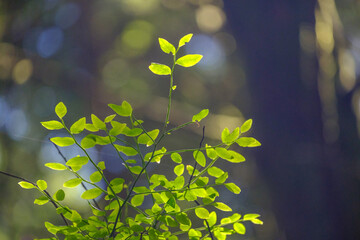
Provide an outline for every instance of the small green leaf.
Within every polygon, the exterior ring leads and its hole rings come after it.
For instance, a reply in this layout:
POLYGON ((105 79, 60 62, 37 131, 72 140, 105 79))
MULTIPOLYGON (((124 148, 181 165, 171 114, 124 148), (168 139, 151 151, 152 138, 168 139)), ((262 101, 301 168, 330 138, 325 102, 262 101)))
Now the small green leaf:
POLYGON ((217 155, 222 158, 226 160, 227 160, 232 158, 232 156, 227 149, 220 147, 216 147, 215 150, 217 155))
POLYGON ((155 63, 151 63, 151 66, 150 64, 149 68, 154 74, 159 75, 170 75, 171 73, 171 68, 166 65, 155 63))
POLYGON ((241 190, 236 184, 232 183, 226 183, 225 185, 228 190, 236 194, 238 194, 242 191, 241 190))
POLYGON ((252 121, 253 123, 252 119, 248 119, 250 120, 245 121, 242 125, 240 129, 242 134, 243 133, 244 133, 250 130, 252 125, 252 121))
POLYGON ((95 115, 93 114, 91 114, 92 123, 95 128, 102 130, 106 130, 106 124, 95 115))
POLYGON ((81 147, 83 147, 85 149, 91 148, 95 146, 96 144, 96 139, 93 134, 90 134, 86 136, 82 139, 81 143, 81 147))
POLYGON ((112 115, 107 116, 104 121, 106 123, 108 123, 112 121, 116 116, 116 114, 112 114, 112 115))
POLYGON ((72 145, 75 143, 74 139, 70 137, 54 137, 49 140, 51 141, 55 144, 61 147, 71 146, 72 145))
POLYGON ((228 173, 226 172, 223 174, 219 177, 220 178, 215 179, 215 183, 218 184, 222 184, 226 181, 228 177, 228 173))
POLYGON ((228 128, 225 128, 222 133, 221 138, 223 143, 228 144, 232 143, 234 141, 238 138, 240 133, 240 129, 238 128, 237 128, 231 133, 230 133, 228 128))
POLYGON ((210 227, 211 227, 216 224, 217 220, 217 215, 215 211, 214 211, 209 214, 209 218, 207 220, 210 227))
POLYGON ((200 231, 194 229, 190 229, 188 232, 189 239, 194 239, 192 238, 199 239, 199 237, 203 236, 202 235, 200 231))
POLYGON ((21 181, 18 183, 22 188, 27 189, 31 189, 36 187, 32 184, 28 182, 24 181, 21 181))
POLYGON ((93 124, 88 123, 86 124, 85 125, 85 129, 91 132, 96 132, 100 130, 96 128, 93 124))
POLYGON ((183 174, 184 170, 184 165, 182 164, 177 165, 174 169, 174 173, 178 176, 181 176, 183 174))
POLYGON ((228 152, 231 156, 231 158, 229 159, 225 159, 228 161, 233 163, 237 163, 244 162, 245 160, 245 159, 241 154, 231 150, 228 150, 228 152))
POLYGON ((122 134, 123 134, 129 137, 135 137, 141 134, 144 131, 140 128, 133 128, 131 129, 127 127, 126 126, 123 130, 122 134))
POLYGON ((209 217, 209 213, 207 209, 200 207, 199 207, 195 209, 195 213, 198 218, 203 219, 208 219, 209 217))
POLYGON ((97 165, 101 170, 105 170, 107 168, 105 166, 105 162, 104 161, 100 161, 97 165))
POLYGON ((257 140, 255 138, 249 137, 242 137, 237 140, 236 141, 237 144, 242 147, 256 147, 261 146, 261 143, 257 140))
POLYGON ((64 165, 60 163, 46 163, 45 166, 51 169, 60 171, 65 170, 68 168, 64 165))
POLYGON ((72 158, 67 161, 66 164, 68 166, 73 167, 78 166, 82 166, 87 164, 89 160, 89 158, 84 156, 79 156, 72 158))
POLYGON ((206 159, 204 155, 201 151, 196 150, 196 151, 193 152, 193 156, 196 161, 200 166, 205 167, 206 163, 206 159))
POLYGON ((182 158, 180 154, 176 152, 171 154, 171 159, 176 163, 181 163, 182 162, 182 158))
POLYGON ((181 212, 177 214, 176 215, 176 220, 180 223, 184 225, 190 226, 191 224, 191 222, 186 213, 182 212, 181 212))
POLYGON ((211 146, 207 144, 206 145, 206 153, 208 157, 209 158, 213 160, 217 158, 218 157, 215 150, 213 149, 215 148, 211 148, 211 146))
POLYGON ((218 209, 222 211, 232 211, 232 210, 229 206, 224 203, 220 202, 216 202, 212 204, 214 206, 218 209))
POLYGON ((190 41, 193 35, 191 32, 190 34, 188 34, 181 38, 179 42, 178 47, 179 48, 183 46, 188 42, 190 41))
POLYGON ((49 130, 55 130, 62 129, 64 128, 63 124, 58 121, 54 120, 49 121, 41 122, 42 126, 49 130))
POLYGON ((144 196, 142 193, 141 195, 137 195, 133 196, 133 198, 131 200, 131 204, 136 207, 139 206, 141 206, 144 200, 144 196))
POLYGON ((130 171, 135 174, 140 174, 141 170, 142 172, 142 167, 140 166, 132 166, 134 167, 130 167, 130 171))
POLYGON ((34 204, 41 205, 43 205, 47 203, 48 201, 49 203, 49 200, 46 196, 42 196, 34 200, 34 204))
POLYGON ((149 192, 149 188, 148 190, 145 186, 140 186, 138 187, 134 187, 133 191, 136 193, 142 193, 149 192))
POLYGON ((98 182, 102 180, 102 176, 100 172, 97 171, 93 173, 90 175, 90 181, 94 183, 98 182))
POLYGON ((174 46, 166 40, 162 38, 157 39, 159 40, 159 44, 163 52, 167 53, 168 55, 170 52, 174 55, 176 51, 174 46))
POLYGON ((63 187, 72 188, 73 188, 79 185, 82 181, 80 178, 73 178, 75 179, 71 179, 65 182, 64 181, 63 187))
POLYGON ((74 123, 70 128, 70 132, 73 134, 78 134, 80 133, 85 129, 86 119, 84 116, 83 118, 81 118, 74 123))
POLYGON ((102 193, 102 191, 101 190, 97 188, 93 188, 93 189, 88 190, 84 192, 81 196, 81 198, 89 200, 90 199, 94 199, 101 195, 102 193))
POLYGON ((113 189, 115 193, 120 193, 123 189, 124 184, 125 180, 121 178, 113 178, 115 179, 111 180, 110 184, 113 189))
POLYGON ((59 102, 56 106, 55 108, 55 112, 60 119, 61 119, 66 115, 67 111, 67 109, 63 102, 59 102))
POLYGON ((57 201, 63 201, 65 198, 65 192, 61 189, 60 189, 54 194, 53 198, 57 201))
POLYGON ((256 219, 261 216, 258 214, 246 214, 243 216, 243 220, 245 221, 249 221, 250 219, 250 221, 254 219, 256 219))
POLYGON ((209 112, 209 109, 204 109, 202 110, 197 114, 192 117, 192 122, 197 122, 195 121, 199 122, 207 116, 209 112))
POLYGON ((210 167, 207 171, 209 175, 214 177, 218 178, 224 174, 224 171, 217 167, 213 166, 214 167, 210 167))
POLYGON ((140 144, 146 144, 147 146, 151 146, 155 141, 159 133, 159 129, 155 129, 151 131, 146 133, 141 134, 136 141, 140 144))
POLYGON ((138 154, 137 150, 132 147, 117 145, 119 144, 114 144, 114 145, 117 150, 118 151, 123 153, 128 156, 134 156, 138 154))
POLYGON ((203 56, 198 54, 188 54, 176 60, 176 64, 181 66, 184 67, 191 67, 195 65, 201 60, 203 56))
POLYGON ((76 211, 75 210, 71 210, 72 212, 70 219, 72 222, 78 223, 82 221, 81 215, 76 211))
POLYGON ((246 229, 244 225, 241 223, 234 223, 233 225, 233 229, 239 234, 245 235, 244 234, 246 233, 246 229))
POLYGON ((127 101, 123 101, 121 105, 109 104, 108 105, 112 110, 120 116, 127 117, 131 116, 132 112, 133 111, 131 106, 127 101))
POLYGON ((47 182, 44 180, 38 180, 37 183, 36 183, 39 188, 39 189, 43 191, 47 189, 47 182))

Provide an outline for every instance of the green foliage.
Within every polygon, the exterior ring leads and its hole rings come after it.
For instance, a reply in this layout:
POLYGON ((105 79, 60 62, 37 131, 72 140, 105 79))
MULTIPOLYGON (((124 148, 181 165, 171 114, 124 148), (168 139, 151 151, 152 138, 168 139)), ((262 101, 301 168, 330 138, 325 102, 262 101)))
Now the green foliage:
POLYGON ((163 128, 148 130, 143 126, 143 121, 135 119, 132 106, 125 100, 121 105, 109 104, 114 113, 108 116, 103 120, 92 113, 89 120, 84 116, 67 127, 63 119, 67 113, 66 105, 61 102, 55 106, 55 112, 59 119, 40 122, 48 130, 64 129, 69 135, 65 137, 54 137, 50 139, 56 146, 63 147, 75 145, 83 152, 82 156, 74 156, 63 164, 52 162, 44 164, 51 170, 71 172, 75 177, 63 180, 63 188, 75 188, 81 184, 86 190, 80 195, 80 201, 88 201, 90 211, 83 216, 63 202, 67 194, 63 189, 59 189, 51 196, 47 191, 48 186, 45 180, 38 180, 36 184, 26 181, 18 182, 21 187, 27 189, 35 188, 42 194, 33 203, 41 206, 51 201, 66 224, 58 226, 45 221, 45 228, 55 237, 47 239, 73 239, 150 240, 163 239, 176 240, 183 236, 193 239, 225 239, 229 235, 247 233, 243 222, 248 221, 254 224, 262 224, 258 214, 247 214, 242 217, 238 213, 219 219, 217 212, 232 212, 232 208, 225 203, 218 200, 220 196, 218 189, 224 187, 234 194, 238 194, 242 191, 236 184, 228 181, 229 174, 220 168, 218 161, 224 160, 233 164, 244 162, 245 158, 232 147, 256 147, 262 145, 254 138, 241 135, 251 130, 252 120, 248 120, 232 131, 225 127, 221 134, 221 142, 214 146, 206 144, 197 148, 168 151, 162 144, 171 133, 191 124, 198 125, 209 113, 209 109, 203 109, 184 124, 168 129, 172 92, 177 87, 173 84, 174 66, 192 67, 203 58, 198 54, 190 54, 177 58, 178 50, 190 41, 193 34, 189 34, 180 39, 177 49, 164 38, 159 38, 159 46, 164 53, 173 55, 172 67, 152 62, 149 68, 155 75, 170 75, 169 102, 163 128), (110 181, 106 175, 106 162, 95 163, 86 150, 97 145, 110 145, 118 155, 120 164, 125 166, 132 179, 115 178, 110 181), (148 168, 151 163, 161 164, 162 159, 171 161, 173 168, 167 175, 149 173, 148 168), (93 170, 88 180, 77 172, 86 164, 90 164, 93 170), (182 155, 188 152, 192 154, 192 164, 184 163, 182 155), (88 132, 79 141, 73 135, 88 132), (104 181, 107 187, 101 188, 100 181, 104 181), (88 190, 83 183, 86 183, 92 187, 88 190), (146 152, 142 150, 142 145, 146 145, 146 152), (195 221, 203 223, 200 227, 195 221), (101 198, 101 204, 96 201, 101 198), (124 158, 123 153, 130 159, 124 158), (142 186, 139 182, 146 182, 142 186))

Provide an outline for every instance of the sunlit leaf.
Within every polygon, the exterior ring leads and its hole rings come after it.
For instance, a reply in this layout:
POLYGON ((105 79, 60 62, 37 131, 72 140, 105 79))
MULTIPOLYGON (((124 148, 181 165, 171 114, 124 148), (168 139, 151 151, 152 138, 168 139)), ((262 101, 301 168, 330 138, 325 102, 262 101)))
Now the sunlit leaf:
POLYGON ((71 167, 78 166, 82 166, 88 163, 89 159, 88 157, 82 156, 79 156, 72 158, 67 161, 66 164, 66 165, 71 167))
POLYGON ((39 189, 43 191, 47 189, 47 182, 44 180, 38 180, 36 183, 39 188, 39 189))
POLYGON ((207 144, 206 145, 206 153, 208 157, 209 158, 213 160, 217 158, 218 157, 215 150, 213 149, 215 148, 211 148, 211 146, 207 144))
POLYGON ((209 112, 209 109, 204 109, 202 110, 197 114, 192 117, 192 122, 197 122, 195 121, 199 122, 207 116, 209 112))
POLYGON ((236 184, 232 183, 226 183, 225 185, 228 190, 236 194, 238 194, 242 191, 241 190, 236 184))
POLYGON ((93 173, 90 175, 90 181, 94 183, 98 182, 102 180, 102 176, 100 172, 97 171, 93 173))
POLYGON ((174 173, 178 176, 181 176, 183 174, 184 170, 184 165, 182 164, 177 165, 174 169, 174 173))
POLYGON ((155 129, 153 130, 146 133, 148 134, 144 133, 142 134, 138 137, 137 142, 140 144, 146 144, 147 146, 151 146, 153 144, 159 133, 159 129, 155 129))
POLYGON ((199 207, 195 209, 195 213, 198 218, 203 219, 208 219, 209 217, 209 213, 207 209, 200 207, 199 207))
POLYGON ((102 130, 106 130, 106 124, 95 115, 93 114, 91 114, 91 118, 93 126, 98 129, 102 130))
POLYGON ((52 137, 54 138, 50 138, 50 142, 51 141, 55 144, 61 147, 64 147, 73 145, 75 142, 73 138, 69 137, 52 137))
POLYGON ((149 68, 154 74, 159 75, 170 75, 171 73, 171 69, 167 65, 156 63, 151 63, 151 66, 150 64, 149 68))
POLYGON ((234 223, 233 225, 233 229, 239 234, 245 235, 244 234, 246 233, 246 229, 244 225, 241 223, 234 223))
POLYGON ((123 189, 124 184, 125 180, 121 178, 113 178, 115 179, 111 180, 110 185, 114 191, 116 193, 120 193, 123 189))
POLYGON ((228 173, 226 172, 219 177, 220 178, 215 179, 215 183, 217 184, 221 184, 225 182, 226 181, 228 177, 228 173))
POLYGON ((206 159, 204 155, 201 151, 196 150, 196 151, 193 152, 193 156, 196 161, 200 166, 205 167, 206 163, 206 159))
POLYGON ((86 119, 84 116, 83 118, 81 118, 74 123, 70 128, 70 132, 73 134, 78 134, 80 133, 85 129, 86 119))
POLYGON ((55 108, 55 112, 60 119, 61 119, 66 115, 67 111, 67 109, 63 102, 59 102, 56 106, 55 108))
POLYGON ((107 116, 104 121, 106 123, 108 123, 112 121, 116 116, 116 114, 112 114, 112 115, 107 116))
POLYGON ((232 143, 234 141, 238 138, 240 133, 240 129, 238 128, 234 129, 233 132, 230 133, 228 128, 225 128, 222 132, 221 138, 223 143, 228 144, 232 143))
POLYGON ((217 220, 217 215, 215 211, 214 211, 209 214, 209 218, 207 220, 210 227, 211 227, 216 224, 217 220))
POLYGON ((134 206, 138 206, 142 205, 142 204, 144 200, 144 195, 142 194, 138 195, 136 195, 132 197, 131 202, 132 205, 134 206))
POLYGON ((163 52, 164 52, 168 54, 171 52, 174 55, 176 51, 174 46, 165 39, 161 38, 157 39, 159 40, 159 44, 163 52))
POLYGON ((49 121, 41 122, 42 126, 44 126, 46 129, 51 130, 55 130, 62 129, 64 128, 63 124, 58 121, 54 120, 49 121))
POLYGON ((201 60, 203 56, 198 54, 188 54, 176 60, 176 64, 185 67, 191 67, 195 65, 201 60))
POLYGON ((49 200, 46 196, 42 196, 34 200, 34 204, 41 205, 43 205, 47 203, 48 201, 49 203, 49 200))
POLYGON ((177 214, 176 215, 176 220, 180 223, 184 225, 189 225, 187 226, 191 225, 191 222, 186 213, 182 212, 177 214))
POLYGON ((21 181, 18 183, 22 188, 27 189, 31 189, 36 187, 32 184, 28 182, 24 181, 21 181))
POLYGON ((86 149, 94 147, 96 144, 96 139, 93 134, 90 134, 86 136, 82 139, 80 144, 82 148, 86 149))
POLYGON ((257 140, 255 138, 249 137, 242 137, 237 140, 236 141, 237 144, 242 147, 256 147, 261 146, 261 143, 257 140))
POLYGON ((190 34, 188 34, 181 38, 178 45, 179 48, 183 46, 188 42, 190 41, 193 35, 191 32, 190 34))
POLYGON ((61 189, 60 189, 54 194, 53 198, 58 201, 63 201, 65 198, 65 192, 61 189))
POLYGON ((138 154, 137 150, 132 147, 117 145, 119 144, 114 144, 115 147, 118 151, 123 153, 128 156, 134 156, 138 154))
POLYGON ((102 193, 102 191, 101 190, 97 188, 93 188, 93 189, 88 190, 84 192, 81 196, 81 198, 89 200, 90 199, 94 199, 101 195, 102 193))
POLYGON ((250 130, 252 125, 252 121, 253 123, 252 119, 249 119, 243 123, 240 129, 242 134, 243 133, 244 133, 250 130))
POLYGON ((68 168, 64 165, 60 163, 46 163, 45 166, 51 169, 60 171, 65 170, 68 168))
POLYGON ((220 202, 216 202, 212 204, 214 206, 218 209, 222 211, 232 211, 232 210, 229 206, 224 203, 220 202))
POLYGON ((71 179, 65 182, 64 181, 63 187, 72 188, 73 188, 79 185, 80 183, 81 185, 82 180, 79 178, 73 178, 75 179, 71 179))
POLYGON ((214 167, 210 167, 207 171, 209 175, 214 177, 218 178, 224 174, 224 171, 221 169, 217 167, 213 166, 214 167))
POLYGON ((140 166, 132 166, 131 168, 130 166, 130 171, 135 174, 140 174, 141 170, 142 172, 142 167, 140 166))
POLYGON ((171 155, 171 159, 176 163, 181 163, 182 162, 182 158, 180 154, 175 152, 176 153, 172 153, 171 155))
POLYGON ((124 117, 128 117, 131 116, 132 112, 132 108, 130 104, 126 101, 123 101, 121 105, 112 104, 108 104, 109 107, 115 112, 119 115, 124 117))

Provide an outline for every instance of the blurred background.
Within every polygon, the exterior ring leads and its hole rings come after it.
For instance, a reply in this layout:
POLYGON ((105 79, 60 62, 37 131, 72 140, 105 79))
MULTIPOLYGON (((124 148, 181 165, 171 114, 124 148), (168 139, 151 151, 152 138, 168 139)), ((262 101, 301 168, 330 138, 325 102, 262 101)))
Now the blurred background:
MULTIPOLYGON (((170 122, 174 126, 185 122, 203 108, 209 108, 211 113, 204 123, 206 142, 212 144, 217 141, 223 128, 228 127, 232 130, 248 118, 255 119, 251 134, 262 143, 262 147, 254 149, 238 149, 248 160, 235 168, 225 162, 222 167, 228 169, 230 176, 242 189, 241 195, 233 195, 220 188, 224 201, 241 213, 255 212, 262 214, 263 226, 248 225, 245 237, 238 236, 232 239, 267 240, 302 240, 306 239, 327 240, 354 240, 360 238, 360 94, 359 81, 360 49, 360 2, 356 0, 296 0, 292 1, 272 0, 232 1, 214 0, 76 0, 1 0, 0 5, 0 169, 33 180, 48 179, 50 191, 59 187, 67 176, 55 174, 42 165, 47 161, 63 161, 47 138, 63 134, 63 132, 50 132, 42 128, 39 122, 55 119, 54 106, 61 100, 69 107, 66 122, 70 124, 81 117, 94 113, 102 118, 112 113, 108 107, 108 103, 120 104, 125 99, 132 104, 137 117, 144 120, 147 128, 159 128, 165 117, 169 79, 153 75, 147 68, 151 61, 171 64, 171 56, 162 53, 156 39, 161 36, 176 45, 179 38, 188 33, 194 33, 193 39, 182 53, 199 53, 205 56, 195 68, 187 69, 179 67, 175 72, 176 88, 170 122)), ((39 195, 34 191, 26 191, 17 186, 17 180, 0 175, 0 240, 23 240, 50 236, 45 230, 44 221, 62 224, 51 205, 33 206, 33 200, 39 195)), ((167 149, 192 147, 199 145, 202 131, 193 125, 170 137, 165 144, 167 149)), ((111 148, 91 148, 91 154, 96 161, 106 160, 109 177, 128 177, 111 148)), ((68 147, 61 150, 68 159, 81 152, 77 148, 68 147)), ((85 210, 86 204, 68 201, 73 206, 85 210)), ((71 197, 78 197, 80 189, 65 192, 71 197)), ((165 165, 160 171, 172 166, 165 165)))

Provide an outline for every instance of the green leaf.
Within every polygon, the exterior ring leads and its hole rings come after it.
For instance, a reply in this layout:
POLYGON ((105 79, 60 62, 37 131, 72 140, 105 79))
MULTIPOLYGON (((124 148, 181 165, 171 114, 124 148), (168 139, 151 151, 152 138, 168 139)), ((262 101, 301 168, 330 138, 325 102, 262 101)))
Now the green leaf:
POLYGON ((67 111, 67 109, 63 102, 59 102, 56 106, 55 108, 55 112, 60 119, 61 119, 66 115, 67 111))
POLYGON ((114 144, 114 145, 117 150, 118 151, 123 153, 128 156, 134 156, 138 154, 137 150, 132 147, 117 145, 119 144, 114 144))
POLYGON ((126 126, 123 130, 122 134, 123 134, 129 137, 135 137, 141 134, 144 131, 140 128, 133 128, 131 129, 127 127, 126 126))
POLYGON ((92 123, 95 128, 102 130, 106 130, 106 124, 95 115, 93 114, 91 114, 92 123))
POLYGON ((232 211, 232 210, 229 206, 224 203, 220 202, 216 202, 212 204, 214 206, 218 209, 222 211, 232 211))
POLYGON ((159 44, 163 52, 164 52, 168 54, 171 52, 174 56, 176 51, 174 46, 166 40, 162 38, 157 39, 159 40, 159 44))
POLYGON ((228 173, 226 172, 223 174, 219 177, 220 178, 215 179, 215 183, 218 184, 222 184, 226 181, 228 177, 228 173))
POLYGON ((243 216, 243 220, 245 221, 249 221, 250 219, 250 221, 254 219, 256 219, 261 216, 258 214, 246 214, 243 216))
POLYGON ((146 144, 147 146, 151 146, 155 141, 159 133, 159 129, 155 129, 153 130, 146 133, 148 134, 144 133, 142 134, 138 137, 137 142, 140 144, 146 144))
POLYGON ((120 193, 123 189, 124 184, 125 180, 121 178, 113 178, 115 179, 111 180, 110 185, 114 191, 116 193, 120 193))
POLYGON ((17 183, 23 188, 26 189, 31 189, 36 187, 32 184, 28 182, 25 181, 21 181, 17 183))
POLYGON ((144 196, 142 193, 141 195, 137 195, 133 196, 133 198, 131 200, 131 204, 136 207, 139 206, 141 206, 144 200, 144 196))
POLYGON ((244 234, 246 233, 246 229, 244 225, 241 223, 234 223, 233 225, 233 229, 239 234, 245 235, 244 234))
POLYGON ((201 151, 196 150, 196 151, 193 152, 193 156, 196 161, 200 166, 205 167, 206 163, 206 159, 204 155, 201 151))
POLYGON ((171 69, 167 65, 156 63, 151 63, 151 66, 150 64, 149 68, 154 74, 159 75, 170 75, 171 73, 171 69))
POLYGON ((228 150, 228 152, 231 156, 231 158, 229 159, 225 159, 228 161, 233 163, 237 163, 244 162, 245 160, 245 159, 241 154, 231 150, 228 150))
POLYGON ((192 117, 192 122, 197 122, 195 121, 199 122, 207 116, 209 112, 209 109, 204 109, 202 110, 197 114, 192 117))
POLYGON ((240 129, 242 134, 243 133, 244 133, 250 130, 252 125, 252 121, 253 123, 252 119, 248 119, 250 120, 245 121, 242 125, 240 129))
POLYGON ((112 115, 107 116, 104 121, 106 123, 108 123, 112 121, 116 116, 116 114, 112 114, 112 115))
POLYGON ((81 196, 81 198, 88 200, 90 199, 94 199, 101 195, 102 193, 102 191, 101 190, 97 188, 93 188, 93 189, 88 190, 84 192, 81 196))
POLYGON ((128 117, 131 116, 132 112, 133 111, 131 106, 127 101, 123 101, 121 105, 109 104, 108 105, 113 111, 119 115, 124 117, 128 117))
POLYGON ((188 34, 181 38, 179 42, 178 47, 179 48, 183 46, 188 42, 190 41, 193 35, 191 32, 190 34, 188 34))
POLYGON ((203 198, 209 197, 208 196, 208 194, 206 190, 202 188, 199 188, 195 189, 191 189, 191 193, 198 197, 203 198))
POLYGON ((181 163, 182 162, 182 158, 180 154, 175 152, 176 153, 172 153, 171 155, 171 159, 176 163, 181 163))
POLYGON ((55 144, 61 147, 71 146, 72 145, 75 143, 74 139, 70 137, 54 137, 49 140, 51 141, 55 144))
POLYGON ((73 167, 78 166, 82 166, 87 164, 89 160, 89 158, 85 156, 79 156, 72 158, 67 161, 66 164, 68 166, 73 167))
POLYGON ((34 204, 41 205, 43 205, 47 203, 48 201, 49 203, 49 200, 46 196, 42 196, 34 200, 34 204))
POLYGON ((76 211, 75 210, 71 210, 72 212, 70 219, 73 223, 74 222, 78 223, 82 221, 81 215, 76 211))
POLYGON ((203 219, 208 219, 209 217, 209 213, 207 209, 200 207, 199 207, 195 209, 195 213, 198 218, 203 219))
POLYGON ((68 168, 64 165, 60 163, 46 163, 45 166, 51 169, 60 171, 65 170, 68 168))
POLYGON ((209 175, 217 178, 221 177, 224 173, 225 172, 221 169, 217 167, 213 166, 214 167, 210 167, 207 171, 209 175))
POLYGON ((41 122, 42 126, 49 130, 55 130, 62 129, 64 128, 63 124, 58 121, 54 120, 49 121, 41 122))
POLYGON ((133 167, 129 167, 130 171, 135 174, 140 174, 141 170, 142 172, 142 167, 140 166, 131 166, 133 167))
POLYGON ((183 187, 185 182, 185 180, 183 176, 178 176, 174 181, 174 187, 175 189, 179 189, 183 187))
POLYGON ((157 204, 155 202, 151 209, 153 213, 156 213, 154 214, 161 212, 162 210, 162 208, 157 204))
POLYGON ((238 194, 242 191, 241 190, 236 184, 232 183, 226 183, 225 185, 228 190, 236 194, 238 194))
POLYGON ((149 188, 148 190, 145 186, 140 186, 138 187, 134 187, 133 191, 136 193, 142 193, 149 192, 149 188))
POLYGON ((64 181, 63 187, 72 188, 73 188, 79 185, 82 181, 80 178, 73 178, 75 179, 71 179, 65 182, 64 181))
POLYGON ((105 170, 107 168, 105 166, 105 162, 104 161, 100 161, 97 165, 101 170, 105 170))
POLYGON ((222 158, 226 160, 227 160, 232 158, 232 156, 227 149, 220 147, 216 147, 215 150, 217 155, 222 158))
POLYGON ((37 183, 36 183, 39 188, 39 189, 43 191, 47 189, 47 182, 44 180, 38 180, 37 183))
POLYGON ((221 138, 223 143, 228 144, 232 143, 234 141, 238 138, 240 133, 240 129, 238 128, 237 128, 231 133, 230 133, 228 128, 225 128, 222 132, 221 138))
POLYGON ((78 134, 80 133, 85 129, 86 119, 84 116, 83 118, 81 118, 73 124, 70 128, 70 132, 73 134, 78 134))
POLYGON ((215 148, 211 148, 211 146, 207 144, 206 145, 206 153, 209 158, 213 160, 217 158, 218 157, 215 150, 213 149, 215 148))
POLYGON ((54 194, 53 198, 58 201, 63 201, 65 198, 65 192, 61 189, 60 189, 54 194))
POLYGON ((184 165, 182 164, 177 165, 174 169, 174 173, 178 176, 181 176, 183 174, 184 170, 184 165))
POLYGON ((207 220, 210 227, 214 226, 216 224, 217 220, 217 215, 215 211, 214 211, 209 214, 209 218, 207 220))
POLYGON ((97 171, 93 173, 90 175, 90 180, 93 184, 94 183, 98 182, 102 180, 102 176, 100 172, 97 171))
POLYGON ((255 138, 249 137, 242 137, 237 140, 236 141, 237 144, 242 147, 256 147, 261 146, 261 143, 257 140, 255 138))
POLYGON ((199 54, 188 54, 176 60, 176 64, 181 66, 184 67, 191 67, 195 65, 201 60, 203 56, 199 54))
POLYGON ((90 134, 86 136, 82 139, 81 143, 81 147, 85 149, 91 148, 95 146, 96 144, 96 139, 93 134, 90 134))
POLYGON ((194 167, 190 165, 187 165, 186 168, 188 172, 189 175, 191 176, 193 174, 193 176, 197 176, 199 173, 200 172, 196 169, 194 170, 194 167), (192 173, 194 172, 194 174, 192 173))
POLYGON ((85 129, 91 132, 96 132, 100 129, 98 129, 92 124, 89 123, 85 124, 85 129))
POLYGON ((182 212, 181 212, 177 214, 176 215, 176 220, 180 223, 184 225, 190 226, 191 224, 191 222, 186 213, 182 212))
POLYGON ((188 232, 189 239, 194 239, 192 238, 198 239, 202 236, 201 232, 194 229, 190 229, 188 232))

